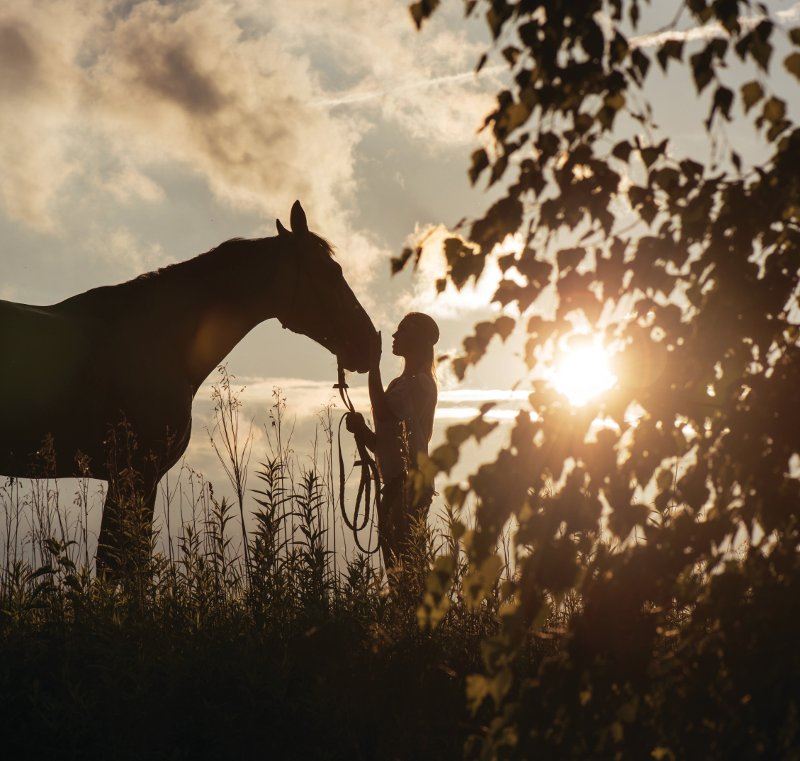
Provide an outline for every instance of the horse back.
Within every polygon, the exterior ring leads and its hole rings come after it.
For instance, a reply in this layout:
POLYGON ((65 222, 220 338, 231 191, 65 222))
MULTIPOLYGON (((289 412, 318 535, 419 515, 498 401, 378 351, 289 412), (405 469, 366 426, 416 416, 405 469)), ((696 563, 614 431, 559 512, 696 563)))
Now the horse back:
POLYGON ((87 369, 86 364, 93 346, 102 338, 90 321, 61 313, 56 306, 33 306, 0 300, 0 353, 4 371, 0 379, 0 391, 5 399, 15 399, 23 404, 26 397, 35 397, 40 404, 47 404, 48 398, 58 396, 58 390, 74 383, 87 369))
POLYGON ((185 450, 191 423, 191 389, 166 369, 177 364, 174 353, 165 360, 158 348, 158 331, 126 314, 110 297, 117 294, 101 294, 102 298, 90 292, 53 306, 35 306, 0 300, 0 465, 0 475, 28 475, 29 462, 48 436, 53 437, 61 475, 69 475, 77 452, 88 455, 98 469, 106 456, 105 444, 110 428, 125 419, 150 448, 163 439, 167 428, 178 436, 176 455, 185 450))
POLYGON ((87 425, 93 417, 93 409, 103 402, 96 395, 103 385, 95 382, 103 371, 96 360, 95 348, 103 341, 102 334, 91 321, 63 313, 55 306, 36 306, 0 300, 0 408, 0 459, 12 451, 19 457, 28 456, 39 448, 47 434, 75 428, 74 422, 82 418, 87 425))

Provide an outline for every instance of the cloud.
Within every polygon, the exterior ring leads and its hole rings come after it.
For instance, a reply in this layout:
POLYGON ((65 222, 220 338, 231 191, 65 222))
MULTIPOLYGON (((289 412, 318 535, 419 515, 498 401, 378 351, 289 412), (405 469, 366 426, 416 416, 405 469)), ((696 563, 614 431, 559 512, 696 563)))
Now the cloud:
POLYGON ((489 67, 478 77, 470 70, 484 49, 485 41, 470 40, 459 9, 442 8, 421 33, 417 31, 406 8, 394 0, 351 0, 346 3, 332 3, 327 0, 298 0, 291 3, 260 4, 254 14, 275 25, 281 36, 301 48, 323 50, 328 60, 334 62, 339 75, 352 83, 349 88, 324 95, 315 101, 318 106, 341 112, 342 105, 356 111, 366 119, 381 119, 397 125, 406 133, 437 146, 472 142, 483 117, 489 110, 493 101, 497 74, 503 67, 489 67), (307 24, 308 17, 314 18, 315 24, 307 24))
MULTIPOLYGON (((289 377, 252 377, 236 377, 234 387, 243 389, 240 398, 249 413, 259 412, 261 416, 276 402, 276 393, 285 400, 287 419, 302 422, 314 421, 327 406, 333 405, 339 415, 344 410, 337 392, 333 387, 333 381, 312 381, 305 379, 289 377)), ((486 414, 486 419, 507 422, 515 418, 521 406, 527 402, 530 391, 487 388, 440 389, 435 420, 446 421, 469 420, 479 415, 479 406, 492 401, 497 406, 486 414)), ((350 387, 349 392, 355 408, 367 414, 370 408, 368 388, 364 385, 350 387)), ((207 408, 210 404, 212 383, 208 382, 202 386, 198 393, 200 407, 207 408)))
POLYGON ((66 149, 70 139, 69 131, 75 117, 80 79, 74 64, 74 58, 82 41, 92 27, 90 19, 96 15, 98 6, 92 2, 71 2, 55 0, 44 2, 13 0, 0 6, 0 164, 3 168, 0 178, 0 203, 12 217, 39 228, 52 229, 54 223, 50 208, 59 190, 78 165, 66 149))
POLYGON ((208 1, 193 6, 160 4, 151 0, 137 4, 126 18, 116 20, 88 74, 88 92, 108 135, 115 135, 118 151, 124 146, 146 163, 180 162, 205 176, 216 195, 240 207, 266 210, 287 209, 298 196, 320 217, 327 218, 337 211, 336 193, 347 195, 353 188, 353 147, 360 134, 351 119, 333 119, 306 104, 317 91, 314 75, 304 59, 285 50, 274 33, 247 38, 238 25, 234 5, 208 1))
POLYGON ((525 402, 530 395, 529 391, 514 389, 458 388, 439 392, 439 402, 469 403, 501 402, 525 402))
POLYGON ((88 252, 95 260, 114 264, 121 277, 133 277, 137 275, 171 263, 171 260, 159 243, 146 243, 140 240, 134 232, 125 226, 112 229, 94 229, 88 237, 88 252))
POLYGON ((1 285, 0 286, 0 299, 7 300, 15 300, 17 297, 17 293, 15 288, 6 283, 1 285))
POLYGON ((154 203, 164 200, 165 196, 164 190, 155 181, 135 167, 130 165, 120 167, 97 179, 98 188, 103 192, 111 195, 120 203, 127 203, 139 200, 154 203))
MULTIPOLYGON (((267 377, 243 376, 236 378, 232 385, 242 389, 241 400, 245 405, 266 409, 272 406, 276 400, 275 394, 279 393, 286 400, 288 414, 300 418, 309 418, 314 417, 327 406, 332 403, 337 403, 341 407, 337 390, 333 388, 335 380, 319 381, 290 377, 267 377)), ((367 387, 363 386, 351 386, 349 393, 356 407, 362 409, 369 408, 369 399, 367 387)), ((211 399, 212 380, 202 386, 198 392, 198 399, 207 401, 211 399)))
MULTIPOLYGON (((463 406, 455 407, 439 406, 436 410, 435 419, 443 421, 462 421, 471 420, 477 417, 480 413, 480 409, 476 407, 467 407, 463 406)), ((499 408, 494 408, 487 411, 484 415, 484 419, 491 422, 510 423, 516 419, 519 413, 519 409, 499 408)), ((535 413, 530 412, 531 419, 535 419, 535 413)))
POLYGON ((214 195, 234 207, 264 213, 266 235, 276 214, 286 215, 295 197, 302 199, 314 228, 337 243, 351 278, 367 277, 377 260, 385 254, 368 234, 356 230, 349 217, 355 190, 355 149, 367 126, 345 113, 333 114, 312 104, 324 93, 317 73, 304 53, 293 50, 275 30, 249 31, 242 28, 242 3, 212 1, 163 3, 147 0, 128 6, 86 0, 34 2, 5 5, 0 12, 0 151, 4 172, 0 177, 0 202, 9 216, 34 227, 55 230, 68 179, 79 175, 120 203, 161 201, 165 193, 151 178, 153 168, 184 167, 204 178, 214 195))
POLYGON ((431 145, 472 140, 479 121, 490 105, 489 71, 480 78, 463 72, 477 57, 482 46, 468 39, 462 24, 452 31, 448 12, 440 14, 422 35, 416 31, 405 8, 392 0, 354 0, 345 4, 316 0, 266 4, 252 0, 192 0, 123 2, 102 0, 12 0, 0 9, 0 157, 5 171, 0 176, 0 203, 10 217, 36 228, 55 231, 70 202, 71 179, 85 180, 117 204, 158 203, 165 199, 164 190, 152 179, 156 170, 184 167, 203 178, 215 196, 234 207, 265 214, 264 234, 271 234, 273 216, 287 213, 294 198, 302 198, 313 227, 336 243, 350 280, 367 283, 377 263, 388 255, 371 235, 353 224, 357 145, 376 120, 388 121, 431 145), (336 107, 346 102, 357 108, 336 107))

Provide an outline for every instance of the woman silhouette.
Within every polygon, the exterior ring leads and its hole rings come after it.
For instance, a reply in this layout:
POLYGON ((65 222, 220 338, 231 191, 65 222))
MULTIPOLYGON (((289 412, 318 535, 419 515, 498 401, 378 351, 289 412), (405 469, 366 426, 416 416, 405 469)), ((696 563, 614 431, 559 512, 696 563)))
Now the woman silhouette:
POLYGON ((380 363, 382 346, 380 332, 376 332, 370 359, 369 388, 375 431, 369 429, 360 413, 349 413, 346 423, 348 429, 363 438, 369 448, 375 452, 382 481, 382 498, 378 516, 379 539, 386 567, 390 568, 395 565, 408 542, 414 522, 425 521, 434 490, 418 494, 408 478, 409 472, 417 467, 418 453, 427 454, 432 431, 438 392, 435 378, 434 347, 439 338, 439 329, 434 320, 426 314, 412 311, 403 318, 393 336, 392 351, 405 360, 403 372, 384 389, 381 378, 380 363))

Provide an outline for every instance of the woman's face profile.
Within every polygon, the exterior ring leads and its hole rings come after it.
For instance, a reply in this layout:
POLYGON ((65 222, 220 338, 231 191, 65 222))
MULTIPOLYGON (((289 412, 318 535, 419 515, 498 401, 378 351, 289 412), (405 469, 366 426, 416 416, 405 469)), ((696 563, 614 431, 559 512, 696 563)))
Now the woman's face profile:
POLYGON ((392 351, 395 356, 406 357, 409 352, 413 351, 414 337, 413 328, 408 320, 403 319, 399 324, 397 329, 393 335, 392 351))

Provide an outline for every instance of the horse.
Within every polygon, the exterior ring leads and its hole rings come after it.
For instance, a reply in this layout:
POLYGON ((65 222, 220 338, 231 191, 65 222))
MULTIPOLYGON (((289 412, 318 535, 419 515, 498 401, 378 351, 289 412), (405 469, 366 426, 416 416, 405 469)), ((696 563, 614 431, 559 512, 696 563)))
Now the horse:
POLYGON ((95 560, 98 575, 117 575, 125 554, 123 525, 133 483, 144 535, 147 558, 158 482, 183 455, 190 439, 192 402, 203 381, 250 330, 263 321, 277 317, 285 329, 308 336, 334 354, 345 370, 367 372, 374 325, 347 283, 328 242, 309 230, 305 213, 297 200, 291 210, 289 231, 276 219, 278 235, 259 239, 232 239, 205 253, 117 285, 98 287, 49 306, 36 306, 0 300, 0 475, 23 478, 88 476, 108 481, 95 560), (46 475, 39 463, 46 448, 48 462, 46 475))

